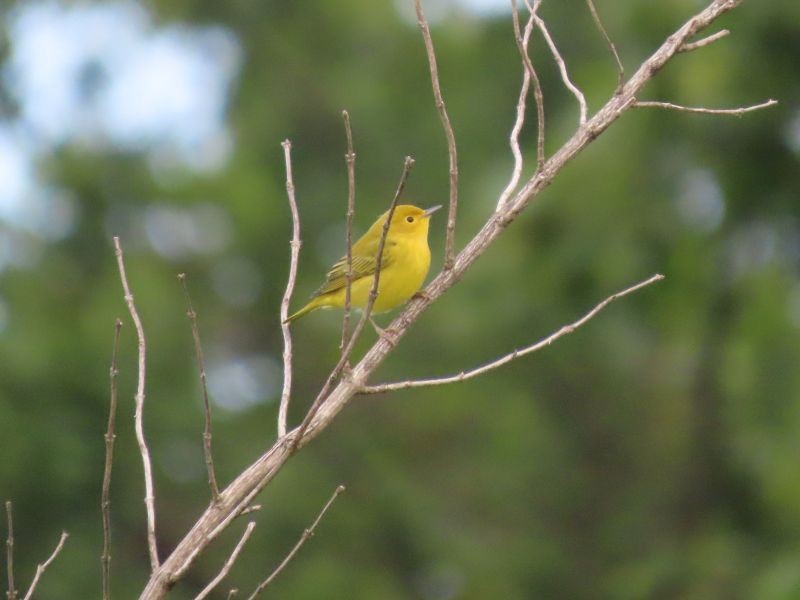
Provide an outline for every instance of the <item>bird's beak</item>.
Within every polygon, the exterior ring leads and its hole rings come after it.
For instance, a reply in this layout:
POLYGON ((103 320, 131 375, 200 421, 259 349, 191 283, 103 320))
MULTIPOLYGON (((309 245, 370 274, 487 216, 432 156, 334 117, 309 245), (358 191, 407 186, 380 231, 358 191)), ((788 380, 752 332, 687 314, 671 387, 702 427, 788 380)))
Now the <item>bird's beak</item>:
POLYGON ((442 205, 437 205, 427 209, 423 212, 424 217, 428 218, 435 212, 441 208, 442 208, 442 205))

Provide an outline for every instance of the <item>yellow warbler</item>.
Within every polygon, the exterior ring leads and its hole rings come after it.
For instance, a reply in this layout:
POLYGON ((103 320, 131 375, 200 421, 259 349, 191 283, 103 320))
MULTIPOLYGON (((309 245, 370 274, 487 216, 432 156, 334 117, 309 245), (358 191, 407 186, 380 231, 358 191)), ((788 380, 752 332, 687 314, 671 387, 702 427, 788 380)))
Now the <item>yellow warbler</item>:
MULTIPOLYGON (((410 205, 397 205, 387 233, 382 256, 378 292, 373 308, 374 313, 384 312, 403 304, 419 290, 428 272, 430 264, 430 252, 427 239, 430 216, 441 207, 436 206, 426 210, 410 205)), ((374 278, 378 248, 382 231, 388 215, 387 210, 352 247, 351 307, 362 308, 366 306, 374 278)), ((313 295, 311 301, 288 318, 287 323, 319 308, 344 307, 347 282, 347 258, 343 257, 333 265, 327 274, 326 281, 313 295)))

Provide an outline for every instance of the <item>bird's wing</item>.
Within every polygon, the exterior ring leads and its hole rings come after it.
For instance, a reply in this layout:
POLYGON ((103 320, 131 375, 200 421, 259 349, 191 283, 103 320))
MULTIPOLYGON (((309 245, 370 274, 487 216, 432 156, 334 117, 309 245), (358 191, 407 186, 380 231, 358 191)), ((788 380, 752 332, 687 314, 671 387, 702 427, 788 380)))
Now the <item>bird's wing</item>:
MULTIPOLYGON (((343 257, 333 265, 327 274, 325 283, 315 292, 314 296, 317 296, 333 292, 343 288, 347 285, 347 277, 348 267, 346 257, 343 257)), ((352 282, 365 277, 372 277, 376 269, 376 259, 377 247, 373 249, 373 254, 357 254, 354 252, 352 256, 352 282)), ((384 249, 383 256, 381 262, 381 270, 385 269, 392 261, 390 254, 384 249)))

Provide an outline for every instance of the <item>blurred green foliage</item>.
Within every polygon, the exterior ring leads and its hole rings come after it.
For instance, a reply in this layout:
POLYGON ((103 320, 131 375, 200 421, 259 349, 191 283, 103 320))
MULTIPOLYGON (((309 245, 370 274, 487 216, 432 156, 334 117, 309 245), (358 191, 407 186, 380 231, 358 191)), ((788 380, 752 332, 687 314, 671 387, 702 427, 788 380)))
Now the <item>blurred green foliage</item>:
MULTIPOLYGON (((302 599, 669 598, 800 598, 800 280, 800 78, 800 3, 747 2, 716 25, 733 31, 731 37, 676 59, 646 88, 646 98, 725 108, 778 97, 780 106, 739 119, 641 109, 629 113, 577 158, 456 286, 424 315, 380 370, 375 381, 453 373, 543 337, 611 293, 657 271, 667 280, 625 299, 555 346, 466 384, 356 399, 325 434, 291 461, 260 498, 256 532, 216 597, 234 585, 247 592, 276 566, 339 483, 348 486, 311 539, 266 595, 302 599)), ((141 468, 132 429, 136 342, 119 286, 110 236, 121 235, 131 282, 148 339, 146 431, 154 458, 160 552, 167 554, 207 505, 199 385, 177 272, 187 273, 210 366, 217 475, 226 483, 273 442, 280 385, 278 307, 287 272, 290 229, 280 141, 291 137, 304 243, 295 305, 314 289, 327 265, 342 253, 346 179, 341 108, 351 113, 357 154, 357 230, 361 232, 390 201, 406 153, 417 157, 406 199, 427 207, 447 198, 447 150, 432 100, 423 46, 407 2, 278 2, 187 0, 147 3, 157 24, 224 25, 240 42, 244 61, 227 106, 234 150, 223 169, 201 175, 175 165, 156 170, 146 152, 94 150, 85 144, 60 144, 38 166, 47 183, 72 193, 80 205, 75 231, 46 246, 35 264, 0 274, 7 319, 0 336, 0 495, 15 501, 18 578, 21 588, 66 528, 72 537, 40 585, 41 598, 99 598, 102 536, 99 503, 114 317, 123 317, 118 432, 112 490, 112 588, 116 598, 134 598, 148 577, 141 468), (205 211, 210 207, 231 232, 227 244, 170 257, 158 253, 141 225, 148 210, 205 211)), ((443 89, 459 145, 461 179, 458 242, 462 246, 489 215, 512 167, 507 140, 522 74, 507 13, 481 17, 447 2, 433 26, 443 89)), ((581 2, 545 2, 542 11, 593 111, 613 92, 616 79, 612 61, 581 2)), ((703 2, 620 2, 597 4, 630 72, 703 2)), ((295 384, 291 419, 297 423, 338 355, 339 316, 332 312, 312 315, 295 325, 295 384)), ((577 108, 538 38, 531 45, 545 93, 548 153, 552 153, 577 125, 577 108)), ((242 521, 214 543, 170 596, 190 599, 216 573, 244 526, 242 521)), ((522 137, 529 169, 535 162, 535 120, 531 111, 522 137)), ((432 234, 434 265, 441 264, 444 219, 437 218, 432 234)))

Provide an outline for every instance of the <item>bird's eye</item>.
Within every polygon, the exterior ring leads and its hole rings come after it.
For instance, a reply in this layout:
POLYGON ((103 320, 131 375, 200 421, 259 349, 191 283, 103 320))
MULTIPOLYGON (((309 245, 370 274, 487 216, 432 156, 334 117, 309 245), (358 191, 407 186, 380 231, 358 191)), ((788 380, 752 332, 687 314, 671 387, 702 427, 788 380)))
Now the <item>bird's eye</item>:
POLYGON ((414 217, 412 216, 409 216, 405 218, 408 223, 413 223, 414 221, 414 217))

